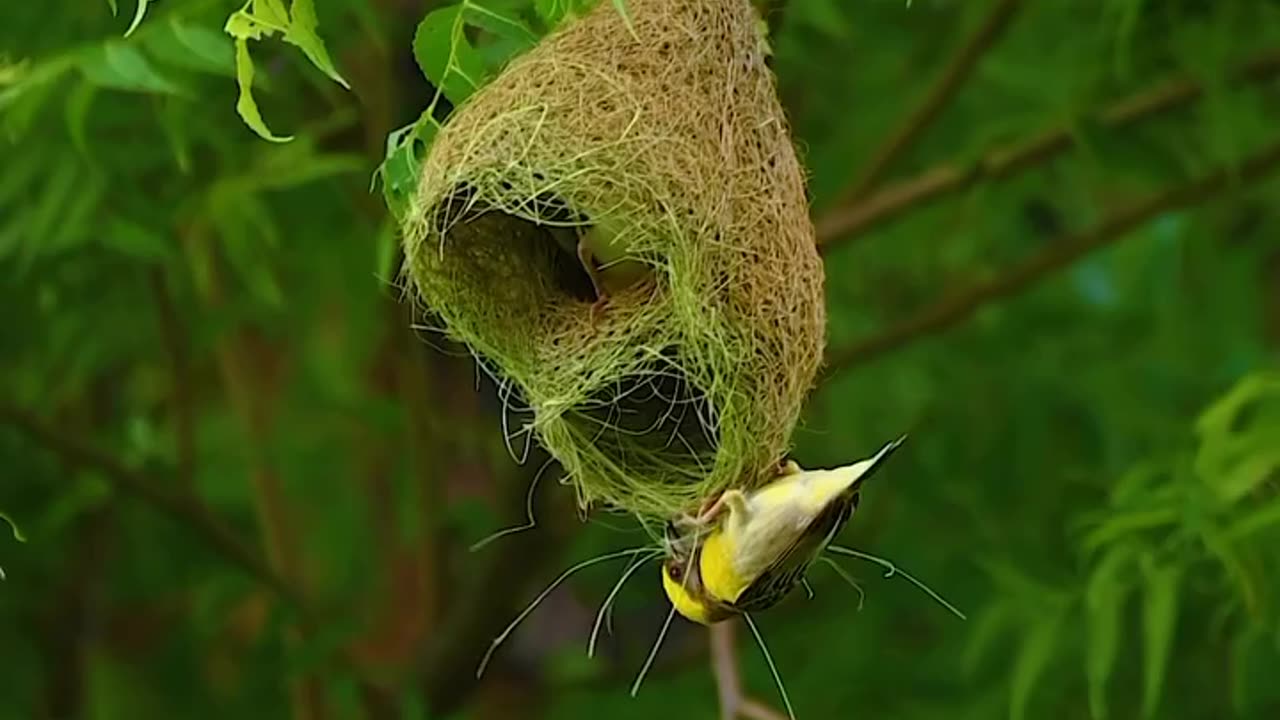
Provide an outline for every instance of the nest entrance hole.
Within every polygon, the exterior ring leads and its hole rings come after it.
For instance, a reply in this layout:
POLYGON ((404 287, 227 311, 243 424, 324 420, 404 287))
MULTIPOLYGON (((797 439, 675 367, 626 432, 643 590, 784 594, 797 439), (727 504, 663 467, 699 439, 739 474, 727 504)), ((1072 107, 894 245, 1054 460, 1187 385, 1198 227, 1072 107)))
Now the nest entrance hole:
POLYGON ((510 298, 516 302, 522 302, 526 310, 535 311, 547 304, 566 299, 588 303, 599 300, 593 281, 577 254, 579 234, 591 226, 590 219, 550 192, 531 199, 524 206, 528 209, 519 215, 476 201, 474 188, 464 184, 456 189, 440 209, 437 231, 449 253, 456 255, 461 277, 473 286, 470 290, 490 297, 509 295, 513 284, 539 297, 510 298))

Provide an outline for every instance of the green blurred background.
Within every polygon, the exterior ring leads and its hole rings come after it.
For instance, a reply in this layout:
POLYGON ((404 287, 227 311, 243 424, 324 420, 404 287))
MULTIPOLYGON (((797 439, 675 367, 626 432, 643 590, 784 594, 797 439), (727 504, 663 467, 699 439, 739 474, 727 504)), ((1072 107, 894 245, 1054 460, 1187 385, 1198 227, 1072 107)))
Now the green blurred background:
MULTIPOLYGON (((542 587, 575 560, 645 541, 633 522, 614 514, 578 518, 569 487, 544 481, 537 494, 538 527, 469 553, 471 543, 524 519, 527 488, 546 459, 534 448, 519 465, 502 439, 502 399, 462 349, 426 329, 396 286, 397 236, 386 198, 388 135, 419 120, 435 93, 412 49, 416 25, 444 3, 430 0, 315 0, 318 31, 347 91, 279 36, 250 42, 261 116, 288 144, 264 141, 238 115, 234 44, 224 28, 234 0, 151 0, 133 33, 134 0, 11 1, 0 8, 0 506, 26 538, 0 531, 0 718, 714 718, 719 713, 705 630, 677 621, 638 697, 627 690, 668 610, 652 567, 623 589, 598 656, 584 656, 593 617, 623 567, 592 567, 549 597, 500 651, 482 682, 473 673, 490 640, 542 587)), ((826 567, 813 571, 814 599, 800 592, 758 619, 800 718, 1280 718, 1280 363, 1280 2, 1272 0, 771 0, 765 9, 781 96, 806 165, 827 273, 830 363, 795 439, 803 466, 844 465, 910 432, 885 481, 870 487, 842 542, 897 561, 970 614, 960 622, 903 581, 851 561, 866 601, 826 567)), ((748 694, 781 708, 762 655, 739 632, 737 654, 748 694)), ((552 0, 468 0, 544 27, 565 9, 552 0)), ((470 27, 465 35, 493 71, 518 48, 470 27)))

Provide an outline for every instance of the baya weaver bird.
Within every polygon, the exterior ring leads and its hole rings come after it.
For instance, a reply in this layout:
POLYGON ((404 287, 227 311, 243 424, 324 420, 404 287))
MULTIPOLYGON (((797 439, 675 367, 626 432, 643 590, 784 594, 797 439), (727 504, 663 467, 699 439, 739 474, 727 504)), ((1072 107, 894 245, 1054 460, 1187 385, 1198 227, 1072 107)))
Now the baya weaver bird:
POLYGON ((906 439, 900 437, 866 460, 832 470, 804 470, 793 462, 784 463, 777 478, 749 493, 734 489, 724 491, 707 509, 683 523, 673 521, 667 524, 667 541, 663 547, 638 547, 603 555, 580 562, 559 575, 492 643, 476 672, 479 678, 496 649, 525 617, 562 582, 581 569, 609 560, 631 558, 630 564, 598 611, 587 650, 593 656, 598 633, 615 597, 627 579, 646 562, 664 556, 661 581, 672 608, 630 692, 635 695, 647 670, 652 664, 675 612, 696 623, 711 625, 741 614, 764 652, 791 719, 794 715, 779 675, 750 614, 776 605, 804 580, 805 573, 820 558, 831 562, 838 574, 853 582, 824 552, 847 555, 873 562, 886 569, 885 578, 898 573, 962 620, 966 616, 931 589, 888 560, 830 543, 857 509, 861 486, 906 439), (687 533, 679 525, 693 526, 687 533))
POLYGON ((693 519, 693 537, 679 533, 676 523, 668 524, 668 555, 662 567, 662 585, 675 610, 691 621, 709 626, 735 615, 769 609, 794 590, 857 509, 861 486, 905 440, 905 436, 887 444, 871 458, 836 469, 803 470, 792 461, 785 462, 779 477, 749 493, 736 489, 725 490, 713 504, 693 519))

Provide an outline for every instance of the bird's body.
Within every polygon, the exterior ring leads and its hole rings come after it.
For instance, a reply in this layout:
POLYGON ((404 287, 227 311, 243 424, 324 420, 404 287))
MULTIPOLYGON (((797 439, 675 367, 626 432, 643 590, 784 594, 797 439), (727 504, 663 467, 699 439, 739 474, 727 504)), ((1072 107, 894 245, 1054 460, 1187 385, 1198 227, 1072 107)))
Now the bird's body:
POLYGON ((871 458, 839 469, 806 471, 789 462, 777 479, 750 493, 728 489, 694 524, 702 527, 726 513, 724 520, 709 531, 700 543, 695 540, 686 552, 677 549, 663 566, 663 586, 676 609, 689 620, 709 625, 740 613, 766 609, 776 604, 801 582, 806 572, 852 515, 857 506, 861 485, 902 442, 901 438, 887 445, 871 458))

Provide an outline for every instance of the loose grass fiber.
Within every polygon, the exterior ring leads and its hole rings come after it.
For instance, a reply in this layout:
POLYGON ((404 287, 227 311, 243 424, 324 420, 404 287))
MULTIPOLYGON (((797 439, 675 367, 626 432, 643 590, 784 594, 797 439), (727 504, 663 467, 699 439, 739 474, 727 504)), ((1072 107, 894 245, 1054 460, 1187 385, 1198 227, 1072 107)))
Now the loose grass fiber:
POLYGON ((608 1, 546 38, 458 108, 431 147, 405 230, 406 269, 419 298, 501 381, 511 383, 532 411, 532 430, 565 469, 584 508, 601 504, 644 516, 668 517, 727 487, 754 487, 775 473, 817 371, 824 342, 823 276, 807 208, 804 180, 766 61, 757 15, 748 0, 626 0, 630 26, 608 1), (579 227, 607 220, 634 260, 645 263, 654 281, 615 292, 593 323, 591 284, 563 242, 579 227))

